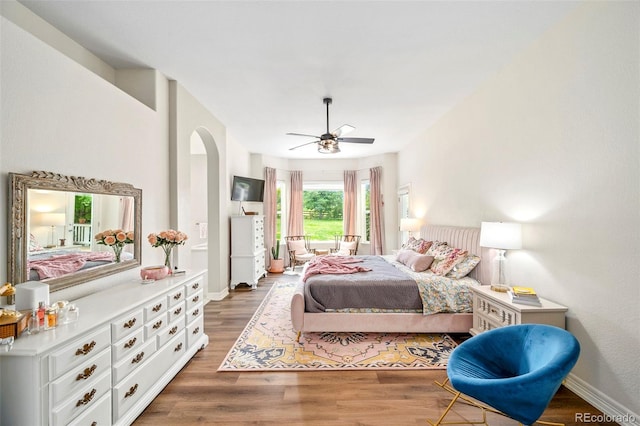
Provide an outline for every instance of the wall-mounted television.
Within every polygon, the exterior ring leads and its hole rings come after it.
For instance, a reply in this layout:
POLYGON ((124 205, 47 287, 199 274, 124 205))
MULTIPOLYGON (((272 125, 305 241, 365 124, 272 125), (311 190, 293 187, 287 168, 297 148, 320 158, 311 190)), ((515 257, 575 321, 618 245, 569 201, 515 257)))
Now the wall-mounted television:
POLYGON ((258 202, 263 202, 265 181, 264 180, 238 176, 234 176, 233 179, 231 195, 231 200, 235 201, 258 202))

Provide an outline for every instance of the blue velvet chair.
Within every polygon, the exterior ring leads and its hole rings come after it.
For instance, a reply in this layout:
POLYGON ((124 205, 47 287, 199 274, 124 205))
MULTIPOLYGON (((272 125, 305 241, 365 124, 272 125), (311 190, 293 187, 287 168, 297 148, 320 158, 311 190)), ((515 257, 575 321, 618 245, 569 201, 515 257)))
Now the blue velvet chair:
POLYGON ((455 348, 448 359, 447 374, 450 385, 446 382, 439 385, 455 395, 454 399, 449 405, 438 421, 431 425, 448 424, 442 421, 458 398, 477 405, 474 401, 463 396, 469 396, 489 406, 478 405, 483 411, 483 418, 486 424, 486 410, 506 415, 523 424, 530 425, 537 422, 547 407, 563 381, 577 361, 580 351, 580 345, 574 336, 561 328, 537 324, 521 324, 493 329, 472 337, 455 348))

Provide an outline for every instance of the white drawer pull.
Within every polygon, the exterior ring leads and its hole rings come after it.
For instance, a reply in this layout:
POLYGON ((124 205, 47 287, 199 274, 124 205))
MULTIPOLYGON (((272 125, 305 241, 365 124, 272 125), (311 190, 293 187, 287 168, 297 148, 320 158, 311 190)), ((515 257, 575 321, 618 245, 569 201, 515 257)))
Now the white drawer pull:
POLYGON ((76 356, 83 355, 85 355, 91 352, 94 348, 97 342, 93 341, 92 342, 88 344, 84 344, 82 348, 77 349, 75 353, 76 356))
POLYGON ((123 325, 124 328, 132 328, 136 322, 136 318, 134 318, 125 323, 123 325))
POLYGON ((96 389, 94 387, 91 392, 85 394, 83 398, 83 399, 77 401, 76 406, 77 407, 88 404, 93 398, 94 397, 96 393, 96 389))
POLYGON ((133 396, 136 392, 138 388, 138 384, 136 383, 135 385, 130 388, 128 392, 127 391, 124 397, 127 398, 133 396))
POLYGON ((134 346, 137 340, 137 339, 135 336, 134 338, 125 343, 124 346, 125 349, 128 349, 134 346))
POLYGON ((91 367, 87 368, 80 374, 76 377, 76 381, 83 380, 85 380, 91 376, 95 371, 97 367, 94 363, 91 367))

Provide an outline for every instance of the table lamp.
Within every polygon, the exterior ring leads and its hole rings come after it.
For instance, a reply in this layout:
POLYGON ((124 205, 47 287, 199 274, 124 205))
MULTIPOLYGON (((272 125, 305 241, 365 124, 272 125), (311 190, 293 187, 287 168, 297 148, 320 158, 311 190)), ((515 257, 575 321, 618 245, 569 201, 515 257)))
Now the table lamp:
POLYGON ((480 246, 497 250, 497 254, 492 263, 491 289, 500 292, 505 292, 509 289, 507 273, 507 260, 504 253, 508 249, 522 249, 522 237, 521 224, 515 223, 491 222, 482 222, 481 227, 480 246))
POLYGON ((412 232, 419 231, 420 229, 421 224, 420 219, 414 218, 401 218, 400 223, 400 231, 409 233, 409 236, 412 236, 412 232))

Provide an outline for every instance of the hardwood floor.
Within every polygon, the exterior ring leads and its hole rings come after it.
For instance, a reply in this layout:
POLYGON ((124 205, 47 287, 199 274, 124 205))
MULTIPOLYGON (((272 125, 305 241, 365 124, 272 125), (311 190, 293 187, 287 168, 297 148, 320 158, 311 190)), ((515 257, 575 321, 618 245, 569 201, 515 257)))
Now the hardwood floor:
MULTIPOLYGON (((296 276, 272 275, 260 281, 256 290, 241 286, 232 291, 224 301, 210 302, 205 307, 205 331, 210 337, 210 344, 195 356, 133 424, 140 425, 180 425, 201 424, 224 425, 412 425, 427 425, 426 419, 436 420, 449 403, 451 395, 434 385, 433 381, 446 379, 446 371, 402 371, 240 372, 217 372, 217 368, 275 281, 296 280, 296 276)), ((562 386, 541 420, 577 425, 576 414, 583 413, 594 416, 601 413, 562 386)), ((477 409, 460 404, 455 404, 455 415, 449 414, 448 421, 477 421, 481 417, 477 409)), ((490 413, 487 418, 489 425, 517 425, 515 421, 490 413)), ((612 423, 589 422, 590 425, 616 425, 612 423)), ((455 336, 461 340, 467 336, 455 336)))

